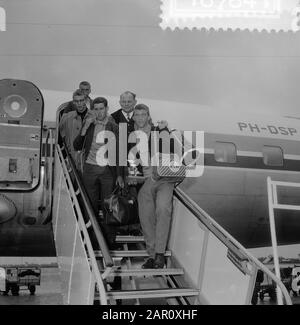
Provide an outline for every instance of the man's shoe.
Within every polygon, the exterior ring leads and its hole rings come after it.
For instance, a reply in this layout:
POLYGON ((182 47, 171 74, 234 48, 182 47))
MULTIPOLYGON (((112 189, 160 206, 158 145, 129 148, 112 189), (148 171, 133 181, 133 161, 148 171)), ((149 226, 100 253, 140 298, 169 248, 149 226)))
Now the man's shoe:
POLYGON ((154 268, 154 259, 152 258, 148 258, 147 260, 142 266, 143 269, 150 269, 154 268))
POLYGON ((164 268, 165 262, 165 258, 163 253, 157 253, 155 257, 154 264, 154 268, 159 269, 164 268))

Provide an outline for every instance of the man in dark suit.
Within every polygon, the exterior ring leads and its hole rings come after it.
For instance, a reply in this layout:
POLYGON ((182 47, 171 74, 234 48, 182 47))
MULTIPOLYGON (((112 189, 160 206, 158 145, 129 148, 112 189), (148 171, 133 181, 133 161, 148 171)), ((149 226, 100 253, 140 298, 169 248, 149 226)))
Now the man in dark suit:
MULTIPOLYGON (((130 133, 134 132, 134 121, 132 118, 134 109, 137 103, 136 98, 136 94, 130 91, 126 91, 120 95, 120 101, 119 101, 121 108, 112 114, 110 115, 115 119, 116 124, 125 123, 127 124, 127 140, 130 133)), ((140 224, 131 224, 133 225, 119 227, 118 232, 120 234, 141 235, 140 224)), ((137 196, 137 192, 140 186, 129 186, 129 191, 133 196, 137 196)), ((133 145, 135 144, 127 144, 128 153, 133 145)), ((122 175, 124 179, 126 175, 122 175)))
POLYGON ((121 108, 112 114, 111 115, 114 119, 117 124, 122 123, 127 123, 127 129, 129 135, 133 130, 134 132, 134 122, 132 118, 134 108, 137 102, 136 99, 136 94, 133 93, 129 91, 127 91, 122 94, 121 94, 119 103, 120 103, 121 108))

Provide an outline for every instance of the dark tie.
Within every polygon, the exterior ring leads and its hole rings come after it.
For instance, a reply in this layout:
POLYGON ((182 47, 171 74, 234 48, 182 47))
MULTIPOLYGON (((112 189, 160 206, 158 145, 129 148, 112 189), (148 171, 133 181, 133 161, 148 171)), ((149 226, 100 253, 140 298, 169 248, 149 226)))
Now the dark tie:
POLYGON ((130 113, 126 113, 127 117, 127 120, 130 121, 130 113))

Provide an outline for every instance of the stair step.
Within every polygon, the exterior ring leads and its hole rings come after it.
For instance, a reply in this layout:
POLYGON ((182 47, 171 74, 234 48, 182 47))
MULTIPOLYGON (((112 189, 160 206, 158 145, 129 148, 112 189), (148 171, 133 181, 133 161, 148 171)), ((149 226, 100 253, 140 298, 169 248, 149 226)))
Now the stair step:
MULTIPOLYGON (((111 257, 119 258, 122 257, 148 257, 149 255, 147 251, 145 250, 118 250, 114 251, 115 250, 111 251, 110 252, 111 257)), ((98 258, 103 257, 102 252, 97 250, 96 249, 95 254, 96 258, 98 258)), ((166 251, 165 253, 165 257, 170 257, 171 255, 171 251, 166 251)))
POLYGON ((116 242, 119 243, 143 243, 144 241, 144 237, 142 236, 117 236, 116 238, 116 242))
POLYGON ((151 276, 172 275, 183 275, 184 273, 183 269, 168 268, 165 268, 161 269, 124 269, 116 270, 111 273, 110 272, 110 276, 115 276, 126 277, 133 276, 138 277, 147 276, 145 277, 151 276))
MULTIPOLYGON (((181 288, 179 289, 159 289, 137 290, 133 290, 115 291, 111 291, 107 292, 107 298, 120 299, 135 299, 156 298, 167 298, 172 297, 193 296, 197 296, 199 295, 199 291, 194 289, 186 288, 181 288)), ((95 300, 100 299, 96 295, 95 300)))

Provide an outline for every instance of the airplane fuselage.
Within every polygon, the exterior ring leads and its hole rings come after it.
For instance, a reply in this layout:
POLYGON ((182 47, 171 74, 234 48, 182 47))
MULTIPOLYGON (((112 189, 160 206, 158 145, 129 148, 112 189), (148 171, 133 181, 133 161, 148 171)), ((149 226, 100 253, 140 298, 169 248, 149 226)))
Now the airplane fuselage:
MULTIPOLYGON (((151 115, 154 121, 165 119, 169 122, 170 127, 182 130, 204 131, 204 172, 202 176, 188 178, 180 185, 195 202, 208 213, 232 235, 247 248, 270 246, 271 242, 268 215, 267 180, 268 175, 274 180, 300 183, 300 132, 299 121, 295 120, 264 116, 251 117, 234 114, 220 115, 212 110, 190 107, 182 103, 170 103, 162 102, 161 105, 152 105, 151 110, 151 115)), ((17 256, 23 255, 34 256, 52 255, 55 253, 51 231, 51 222, 45 211, 45 202, 43 202, 43 190, 49 191, 49 181, 43 178, 39 187, 29 199, 17 193, 15 199, 18 211, 18 215, 0 224, 0 255, 17 256)), ((285 245, 300 243, 300 230, 299 213, 279 210, 276 214, 276 221, 279 245, 285 245)), ((281 201, 299 205, 299 191, 291 189, 285 189, 278 194, 281 201)), ((51 120, 43 122, 47 125, 55 123, 55 115, 52 109, 51 114, 51 120)), ((46 161, 49 144, 46 151, 43 147, 42 159, 46 161)), ((45 144, 46 131, 42 137, 45 144)), ((41 166, 46 174, 45 166, 41 166)))
MULTIPOLYGON (((272 180, 290 182, 300 182, 300 153, 299 142, 294 140, 291 133, 292 140, 258 136, 246 136, 234 134, 220 134, 207 132, 205 136, 205 145, 204 172, 202 176, 197 179, 186 179, 181 186, 201 208, 207 212, 231 234, 247 248, 270 246, 271 242, 269 220, 267 182, 267 177, 270 176, 272 180)), ((282 210, 277 210, 275 214, 276 220, 278 243, 282 245, 296 244, 300 242, 300 231, 299 212, 282 210)), ((295 205, 300 205, 300 191, 292 188, 279 190, 279 202, 295 205)), ((294 133, 299 131, 292 127, 294 133)))

